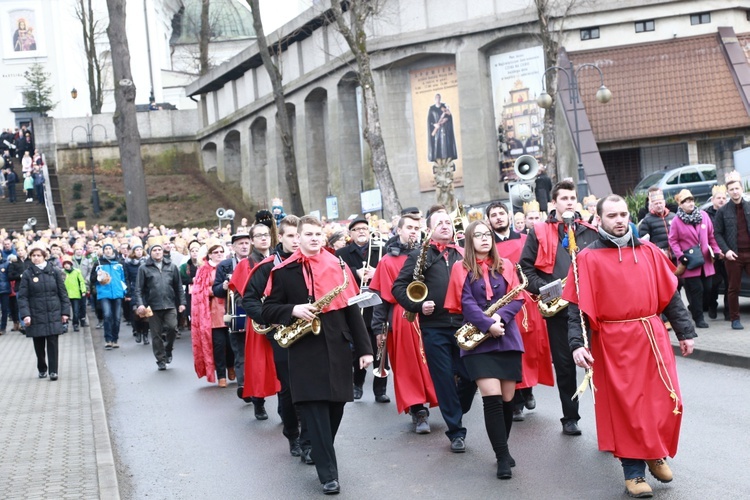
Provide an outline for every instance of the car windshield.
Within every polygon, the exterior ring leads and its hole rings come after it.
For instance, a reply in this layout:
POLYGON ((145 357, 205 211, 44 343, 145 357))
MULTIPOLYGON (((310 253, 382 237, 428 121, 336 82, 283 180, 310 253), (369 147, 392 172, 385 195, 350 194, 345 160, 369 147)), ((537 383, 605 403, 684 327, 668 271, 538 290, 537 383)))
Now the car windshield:
POLYGON ((644 179, 636 186, 635 191, 645 191, 650 187, 657 184, 664 176, 664 172, 656 172, 651 174, 644 179))

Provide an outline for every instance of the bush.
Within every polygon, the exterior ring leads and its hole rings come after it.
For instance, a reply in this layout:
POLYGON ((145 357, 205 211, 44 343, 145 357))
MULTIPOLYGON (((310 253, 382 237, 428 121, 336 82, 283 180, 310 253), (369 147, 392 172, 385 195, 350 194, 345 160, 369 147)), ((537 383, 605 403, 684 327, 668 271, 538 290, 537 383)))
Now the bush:
POLYGON ((104 204, 105 209, 111 209, 115 207, 115 203, 113 200, 109 199, 105 201, 104 204))
POLYGON ((82 197, 82 195, 80 191, 81 190, 77 191, 74 190, 72 194, 72 198, 75 200, 80 200, 82 197))
POLYGON ((83 188, 83 184, 79 182, 77 182, 72 185, 72 191, 75 193, 81 193, 81 192, 83 188))

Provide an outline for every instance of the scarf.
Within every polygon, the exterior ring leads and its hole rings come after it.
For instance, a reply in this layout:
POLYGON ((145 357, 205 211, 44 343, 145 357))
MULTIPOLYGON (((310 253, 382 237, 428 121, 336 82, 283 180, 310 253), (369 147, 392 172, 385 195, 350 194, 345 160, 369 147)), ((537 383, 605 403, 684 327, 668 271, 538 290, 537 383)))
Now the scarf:
POLYGON ((492 262, 492 260, 488 258, 486 259, 477 259, 477 263, 480 267, 481 272, 485 285, 485 290, 486 300, 489 302, 492 298, 492 288, 489 275, 490 273, 488 264, 492 262))
POLYGON ((45 269, 47 265, 47 261, 45 261, 41 264, 37 264, 36 267, 37 267, 41 270, 45 269))
POLYGON ((678 208, 676 215, 681 221, 688 225, 696 226, 702 222, 702 211, 698 209, 694 209, 692 213, 688 214, 684 212, 682 208, 678 208))
POLYGON ((622 262, 622 253, 621 249, 629 244, 633 249, 634 260, 637 264, 637 257, 635 251, 632 229, 632 225, 628 225, 628 230, 623 236, 617 237, 608 233, 600 226, 598 228, 599 235, 604 239, 609 241, 618 247, 619 261, 622 262))

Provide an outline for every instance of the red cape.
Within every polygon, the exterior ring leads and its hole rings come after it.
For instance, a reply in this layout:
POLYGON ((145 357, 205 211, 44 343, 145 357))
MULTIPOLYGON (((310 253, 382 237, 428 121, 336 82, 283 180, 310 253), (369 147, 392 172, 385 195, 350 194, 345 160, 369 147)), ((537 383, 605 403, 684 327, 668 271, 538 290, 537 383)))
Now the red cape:
POLYGON ((191 297, 191 337, 195 371, 199 378, 206 377, 208 382, 216 383, 216 372, 213 355, 212 326, 209 299, 216 271, 215 267, 206 263, 198 268, 196 275, 193 281, 191 297))
POLYGON ((520 238, 512 239, 508 239, 502 242, 496 242, 496 247, 500 256, 509 260, 514 263, 520 262, 520 258, 527 236, 526 234, 521 233, 520 238))
POLYGON ((348 274, 348 286, 321 312, 327 312, 342 309, 348 306, 348 300, 359 294, 359 289, 353 275, 346 264, 342 270, 339 258, 328 252, 322 251, 315 255, 306 258, 299 249, 272 270, 264 293, 267 297, 271 293, 273 276, 275 270, 286 266, 294 262, 305 261, 309 263, 312 270, 314 287, 313 294, 316 300, 326 295, 333 289, 343 283, 343 272, 348 274))
POLYGON ((244 258, 236 265, 232 273, 232 277, 229 283, 229 289, 243 295, 252 270, 255 266, 253 261, 248 258, 244 258))
MULTIPOLYGON (((451 271, 450 279, 446 295, 444 306, 450 312, 454 314, 462 314, 461 298, 464 284, 468 276, 468 271, 463 265, 463 261, 455 262, 451 271)), ((507 259, 503 258, 503 268, 502 275, 507 284, 507 290, 509 291, 520 284, 516 266, 507 259)))
POLYGON ((380 260, 369 288, 378 292, 382 300, 393 306, 391 328, 387 341, 388 356, 392 370, 397 409, 399 413, 408 412, 410 407, 417 404, 427 404, 433 407, 439 405, 424 353, 418 319, 413 324, 403 318, 404 309, 398 304, 392 293, 393 285, 408 255, 391 256, 387 255, 380 260))
POLYGON ((667 330, 659 316, 673 297, 678 284, 667 258, 656 246, 646 242, 635 248, 636 263, 632 247, 623 248, 621 253, 615 248, 584 249, 577 257, 580 295, 577 296, 572 266, 562 298, 577 304, 590 320, 589 344, 594 361, 593 380, 596 388, 595 407, 599 450, 612 452, 617 457, 655 459, 676 455, 682 416, 682 403, 677 376, 674 355, 667 330), (674 400, 669 389, 674 390, 674 400))
MULTIPOLYGON (((273 355, 273 350, 269 340, 265 335, 256 333, 252 326, 251 318, 247 317, 246 322, 245 357, 244 372, 245 370, 243 397, 254 397, 263 398, 274 395, 280 391, 280 383, 277 376, 273 355)), ((238 274, 242 273, 235 284, 243 294, 250 279, 255 272, 264 263, 272 261, 275 256, 271 255, 256 265, 249 259, 243 259, 233 273, 232 283, 238 274), (244 268, 240 270, 241 264, 245 264, 244 268)))

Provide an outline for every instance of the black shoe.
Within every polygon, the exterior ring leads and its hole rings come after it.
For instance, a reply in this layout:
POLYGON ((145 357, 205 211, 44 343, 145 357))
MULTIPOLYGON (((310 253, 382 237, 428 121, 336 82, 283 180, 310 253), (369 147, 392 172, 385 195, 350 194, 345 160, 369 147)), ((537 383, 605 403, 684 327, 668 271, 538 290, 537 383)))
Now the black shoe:
POLYGON ((300 446, 299 439, 297 438, 290 438, 289 441, 290 452, 291 456, 295 457, 299 457, 302 456, 302 450, 300 446))
POLYGON ((142 336, 139 334, 135 334, 135 339, 136 343, 141 343, 142 341, 142 336))
POLYGON ((699 328, 706 329, 704 328, 709 328, 709 325, 704 321, 706 320, 700 320, 696 322, 696 327, 699 328))
POLYGON ((353 397, 356 401, 357 400, 361 399, 363 396, 363 388, 360 386, 354 385, 353 390, 353 397))
POLYGON ((302 453, 300 457, 301 458, 301 462, 308 465, 314 465, 314 461, 311 456, 311 450, 312 449, 308 448, 306 449, 302 449, 302 453))
POLYGON ((258 420, 266 420, 268 419, 268 415, 264 407, 264 404, 255 404, 254 412, 255 414, 255 418, 258 420))
POLYGON ((512 475, 511 466, 507 458, 497 461, 497 469, 496 478, 504 480, 511 479, 512 475))
POLYGON ((525 408, 529 410, 534 410, 536 407, 536 402, 535 397, 531 393, 528 398, 525 401, 525 408))
POLYGON ((144 345, 148 345, 150 344, 150 340, 148 334, 144 334, 143 337, 143 343, 144 345))
POLYGON ((523 408, 520 408, 513 411, 513 415, 512 420, 515 422, 520 422, 525 420, 525 417, 523 413, 523 408))
POLYGON ((73 331, 75 332, 79 332, 79 327, 78 325, 74 325, 73 327, 73 331))
POLYGON ((716 319, 717 317, 717 308, 715 307, 711 307, 710 309, 709 307, 708 315, 710 319, 716 319))
POLYGON ((563 434, 571 436, 577 436, 582 434, 582 433, 576 421, 567 421, 563 423, 563 434))
POLYGON ((243 397, 244 387, 241 386, 237 388, 237 394, 238 398, 242 399, 245 403, 251 403, 253 398, 251 397, 243 397))
POLYGON ((86 321, 85 319, 81 319, 80 322, 80 326, 82 327, 86 327, 88 326, 86 321))
POLYGON ((466 449, 465 441, 463 437, 457 437, 451 440, 451 452, 456 453, 465 453, 466 449))
POLYGON ((379 403, 390 403, 391 401, 389 397, 385 394, 381 395, 375 396, 375 401, 379 403))
POLYGON ((51 381, 55 381, 58 380, 58 376, 57 373, 53 372, 50 372, 49 375, 49 377, 51 381))
POLYGON ((47 377, 47 372, 45 371, 43 372, 39 372, 38 374, 38 378, 43 379, 47 377))
POLYGON ((172 354, 171 352, 167 353, 166 354, 166 364, 171 364, 173 359, 172 354))
POLYGON ((167 369, 166 364, 166 363, 159 361, 161 362, 157 362, 158 369, 159 371, 163 371, 167 369))
POLYGON ((340 485, 338 480, 327 481, 323 486, 323 490, 324 494, 329 495, 336 494, 340 493, 340 485))

